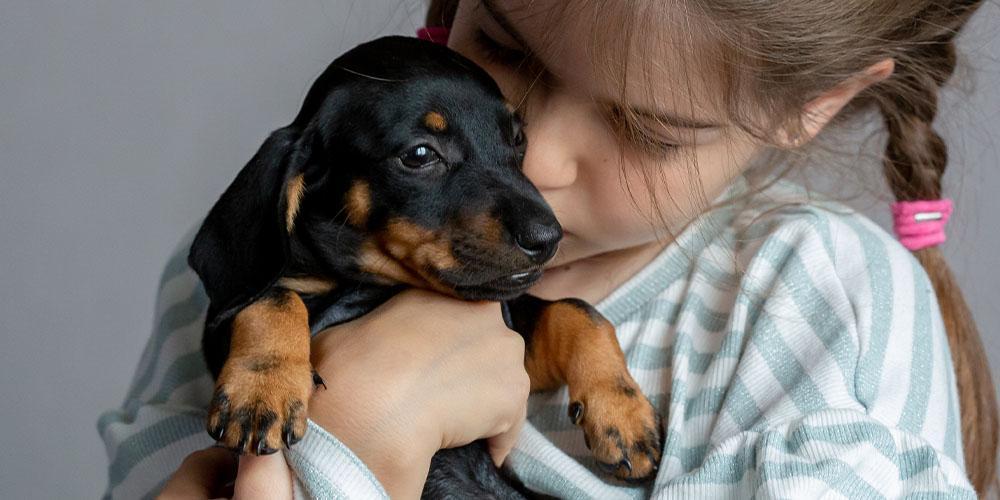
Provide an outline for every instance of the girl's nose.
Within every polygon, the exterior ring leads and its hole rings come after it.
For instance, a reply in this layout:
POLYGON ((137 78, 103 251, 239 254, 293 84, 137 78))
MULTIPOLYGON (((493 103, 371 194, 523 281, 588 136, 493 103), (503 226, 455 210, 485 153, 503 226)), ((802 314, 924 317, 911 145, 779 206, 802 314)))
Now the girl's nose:
POLYGON ((570 186, 576 181, 581 159, 585 158, 588 139, 593 134, 585 103, 557 91, 536 97, 528 108, 526 133, 528 138, 528 146, 522 169, 528 178, 541 191, 558 189, 570 186))

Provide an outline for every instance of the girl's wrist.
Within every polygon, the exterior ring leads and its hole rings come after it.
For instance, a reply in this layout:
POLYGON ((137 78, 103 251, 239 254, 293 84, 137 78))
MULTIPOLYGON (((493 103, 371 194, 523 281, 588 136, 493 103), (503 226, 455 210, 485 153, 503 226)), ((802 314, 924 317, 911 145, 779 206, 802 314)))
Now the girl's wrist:
POLYGON ((337 396, 339 391, 319 389, 311 399, 309 413, 314 422, 335 437, 355 454, 375 476, 391 498, 419 498, 429 470, 431 458, 437 449, 431 445, 415 438, 421 433, 413 433, 408 440, 401 437, 411 431, 393 425, 381 426, 373 423, 379 420, 365 415, 365 411, 358 411, 367 401, 359 401, 356 394, 352 401, 337 396), (349 406, 354 406, 353 410, 343 411, 349 406))
POLYGON ((327 388, 319 387, 310 399, 309 418, 344 444, 369 468, 392 498, 419 498, 428 472, 431 458, 440 446, 440 439, 432 439, 432 432, 421 431, 421 419, 416 407, 404 417, 391 397, 392 381, 377 380, 379 372, 352 362, 352 356, 343 349, 342 334, 357 335, 369 325, 362 321, 351 324, 351 332, 335 330, 322 333, 315 338, 312 344, 312 363, 324 379, 327 388))

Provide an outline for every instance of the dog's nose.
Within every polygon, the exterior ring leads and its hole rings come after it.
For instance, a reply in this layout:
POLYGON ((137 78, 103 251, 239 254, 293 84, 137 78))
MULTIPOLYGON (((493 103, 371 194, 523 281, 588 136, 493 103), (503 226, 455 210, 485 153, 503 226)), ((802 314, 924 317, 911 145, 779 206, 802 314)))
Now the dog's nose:
POLYGON ((543 264, 553 257, 558 247, 558 244, 563 235, 561 227, 556 221, 551 224, 546 224, 536 223, 530 224, 515 236, 515 241, 520 250, 532 260, 535 264, 543 264))

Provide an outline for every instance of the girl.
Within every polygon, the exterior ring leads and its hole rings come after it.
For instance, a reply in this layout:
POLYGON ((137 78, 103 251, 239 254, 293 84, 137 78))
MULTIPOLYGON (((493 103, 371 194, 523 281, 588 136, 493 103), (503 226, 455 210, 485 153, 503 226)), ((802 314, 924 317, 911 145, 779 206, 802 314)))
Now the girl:
MULTIPOLYGON (((631 485, 610 480, 591 459, 580 433, 566 417, 566 390, 532 395, 527 405, 522 342, 502 325, 498 305, 465 303, 426 292, 408 291, 357 321, 324 331, 313 339, 313 364, 328 383, 311 400, 309 433, 285 455, 242 459, 236 483, 237 493, 365 498, 418 496, 433 452, 488 437, 492 455, 530 488, 550 495, 577 498, 741 497, 755 495, 807 498, 830 492, 853 498, 931 494, 971 498, 993 483, 998 429, 993 387, 974 325, 939 251, 950 206, 942 197, 941 178, 947 163, 945 145, 932 128, 939 90, 956 66, 953 39, 981 2, 969 0, 850 1, 792 0, 641 1, 443 0, 431 2, 428 33, 485 67, 526 117, 529 144, 524 170, 556 212, 566 233, 559 254, 532 293, 548 299, 575 295, 595 304, 616 325, 631 371, 665 420, 662 462, 652 481, 631 485), (861 216, 781 180, 821 132, 850 117, 884 120, 888 136, 883 167, 896 200, 897 232, 906 249, 861 216)), ((185 264, 186 241, 166 269, 161 288, 160 320, 123 409, 105 414, 98 425, 111 455, 109 495, 131 498, 154 493, 215 495, 232 479, 233 459, 209 446, 202 414, 213 389, 197 349, 206 299, 185 264), (190 453, 175 475, 167 474, 190 453)))

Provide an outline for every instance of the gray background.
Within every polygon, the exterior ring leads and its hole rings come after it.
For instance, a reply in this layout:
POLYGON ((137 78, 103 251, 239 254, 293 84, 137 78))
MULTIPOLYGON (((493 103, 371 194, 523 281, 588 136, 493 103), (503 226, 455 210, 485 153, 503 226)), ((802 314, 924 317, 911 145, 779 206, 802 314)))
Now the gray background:
MULTIPOLYGON (((290 120, 311 81, 337 53, 365 39, 389 32, 410 33, 422 14, 421 0, 287 0, 279 3, 250 0, 99 1, 5 0, 0 8, 0 258, 3 264, 0 311, 0 495, 5 498, 80 498, 100 496, 106 480, 106 456, 94 426, 99 412, 120 404, 151 328, 154 294, 159 272, 177 241, 205 212, 270 130, 290 120)), ((960 203, 947 251, 977 317, 995 367, 1000 367, 1000 267, 996 249, 1000 247, 1000 175, 997 140, 1000 123, 1000 26, 997 5, 987 5, 961 43, 976 68, 964 91, 948 93, 942 122, 956 157, 948 190, 960 203)), ((886 221, 884 204, 858 201, 880 221, 886 221)), ((860 168, 878 174, 874 164, 854 166, 847 178, 858 180, 860 168)))

